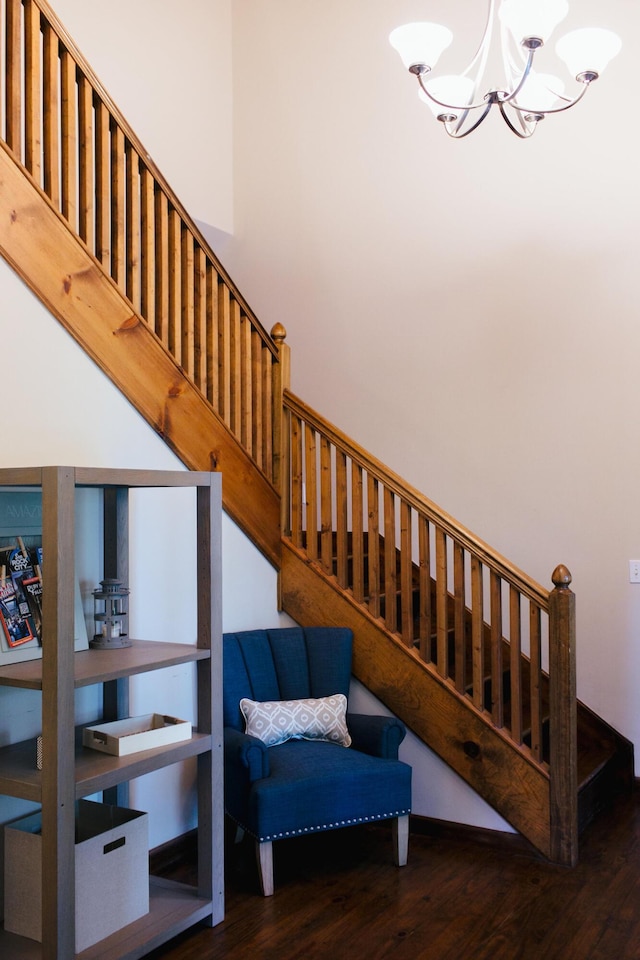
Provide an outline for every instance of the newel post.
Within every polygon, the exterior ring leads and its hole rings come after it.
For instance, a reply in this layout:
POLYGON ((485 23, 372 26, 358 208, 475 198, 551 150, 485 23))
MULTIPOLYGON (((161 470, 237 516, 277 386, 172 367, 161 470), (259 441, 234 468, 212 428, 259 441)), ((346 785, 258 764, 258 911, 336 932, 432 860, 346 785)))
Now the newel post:
POLYGON ((272 393, 273 405, 273 479, 275 487, 281 497, 281 534, 288 534, 290 525, 289 516, 290 492, 289 465, 289 432, 288 415, 284 408, 283 398, 285 390, 290 389, 290 348, 285 342, 287 329, 280 323, 276 323, 271 330, 271 337, 278 350, 278 362, 273 364, 273 389, 272 393))
POLYGON ((552 861, 574 867, 578 858, 577 710, 576 689, 576 639, 575 596, 570 588, 572 577, 566 566, 558 565, 552 576, 554 588, 549 597, 550 754, 550 853, 552 861))

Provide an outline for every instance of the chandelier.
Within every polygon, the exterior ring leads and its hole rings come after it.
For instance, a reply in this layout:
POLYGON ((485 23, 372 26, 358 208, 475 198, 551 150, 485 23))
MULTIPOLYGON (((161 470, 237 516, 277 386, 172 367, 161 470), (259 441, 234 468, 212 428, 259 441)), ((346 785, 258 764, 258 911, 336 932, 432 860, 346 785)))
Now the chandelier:
POLYGON ((563 80, 555 76, 534 71, 533 64, 536 54, 547 42, 555 27, 566 17, 569 8, 566 0, 501 0, 496 18, 496 0, 489 0, 486 24, 480 45, 472 61, 462 74, 431 77, 431 72, 443 52, 452 42, 453 34, 447 27, 429 22, 408 23, 393 30, 389 38, 391 44, 399 53, 405 66, 417 79, 420 86, 419 97, 425 101, 450 137, 461 138, 476 130, 495 105, 512 132, 523 139, 531 136, 540 120, 548 115, 565 111, 580 101, 591 83, 598 78, 608 63, 621 49, 621 40, 613 31, 597 28, 577 29, 561 37, 556 44, 556 52, 579 86, 574 96, 565 96, 563 80), (504 81, 504 86, 483 92, 481 87, 497 20, 499 20, 504 81))

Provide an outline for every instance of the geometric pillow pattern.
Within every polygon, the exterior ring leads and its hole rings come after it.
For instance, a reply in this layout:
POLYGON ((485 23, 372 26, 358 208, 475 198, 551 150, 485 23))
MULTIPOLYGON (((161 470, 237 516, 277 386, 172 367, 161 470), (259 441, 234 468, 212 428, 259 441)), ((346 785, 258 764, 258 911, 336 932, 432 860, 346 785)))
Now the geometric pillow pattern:
POLYGON ((244 698, 240 700, 240 708, 245 720, 247 734, 257 737, 268 746, 274 746, 290 739, 326 740, 348 747, 351 741, 346 722, 347 697, 343 694, 337 694, 327 697, 280 701, 269 701, 259 702, 244 698))

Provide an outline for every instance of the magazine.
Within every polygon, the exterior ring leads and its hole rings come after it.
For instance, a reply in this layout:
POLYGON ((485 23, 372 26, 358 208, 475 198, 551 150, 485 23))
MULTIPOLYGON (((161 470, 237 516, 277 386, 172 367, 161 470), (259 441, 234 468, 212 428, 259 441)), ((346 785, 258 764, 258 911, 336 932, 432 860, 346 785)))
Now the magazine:
POLYGON ((0 569, 0 619, 8 645, 12 648, 33 640, 35 636, 31 625, 28 606, 26 602, 21 600, 18 596, 12 577, 7 575, 6 567, 4 564, 0 569))

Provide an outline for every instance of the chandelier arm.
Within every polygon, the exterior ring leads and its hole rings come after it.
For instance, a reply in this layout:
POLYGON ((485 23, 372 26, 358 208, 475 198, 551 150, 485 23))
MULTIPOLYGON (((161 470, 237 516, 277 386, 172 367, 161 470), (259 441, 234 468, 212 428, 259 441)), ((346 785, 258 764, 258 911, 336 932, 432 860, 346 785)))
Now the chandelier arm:
POLYGON ((530 110, 515 103, 512 103, 513 108, 523 113, 541 114, 545 115, 563 112, 569 109, 580 101, 585 95, 591 81, 583 81, 584 85, 582 91, 574 98, 567 102, 562 106, 545 110, 530 110))
POLYGON ((421 89, 430 100, 438 105, 450 110, 452 109, 464 111, 474 110, 484 106, 486 103, 487 97, 475 104, 459 105, 449 104, 439 100, 432 95, 428 90, 426 85, 423 81, 423 73, 417 73, 416 75, 421 89))
MULTIPOLYGON (((520 132, 508 116, 501 101, 499 104, 501 114, 505 122, 511 131, 517 136, 522 139, 526 139, 531 137, 536 128, 536 124, 530 127, 525 127, 526 132, 520 132)), ((524 119, 522 116, 520 119, 524 119)))
POLYGON ((509 103, 513 101, 524 85, 530 73, 532 66, 535 52, 535 49, 529 49, 528 54, 527 61, 522 75, 514 90, 500 99, 499 103, 509 103))
POLYGON ((456 131, 450 131, 448 123, 444 123, 445 130, 450 137, 457 139, 461 139, 467 136, 475 130, 484 120, 488 114, 493 104, 493 103, 490 99, 487 103, 483 112, 477 120, 466 130, 462 133, 457 132, 460 128, 464 118, 456 125, 456 131))
POLYGON ((484 74, 488 57, 494 26, 495 0, 489 0, 487 18, 484 31, 478 48, 471 61, 465 70, 463 76, 469 75, 478 60, 481 60, 477 75, 474 82, 474 94, 484 74))

